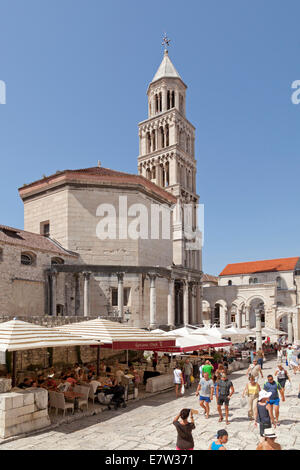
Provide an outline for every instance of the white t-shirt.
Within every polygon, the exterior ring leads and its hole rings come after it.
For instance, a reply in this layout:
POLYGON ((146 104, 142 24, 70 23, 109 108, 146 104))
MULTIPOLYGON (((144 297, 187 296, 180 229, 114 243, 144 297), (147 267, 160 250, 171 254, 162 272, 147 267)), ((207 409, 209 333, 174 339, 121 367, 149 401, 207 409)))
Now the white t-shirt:
POLYGON ((174 372, 174 383, 177 384, 181 384, 181 380, 182 372, 180 369, 175 369, 174 372))

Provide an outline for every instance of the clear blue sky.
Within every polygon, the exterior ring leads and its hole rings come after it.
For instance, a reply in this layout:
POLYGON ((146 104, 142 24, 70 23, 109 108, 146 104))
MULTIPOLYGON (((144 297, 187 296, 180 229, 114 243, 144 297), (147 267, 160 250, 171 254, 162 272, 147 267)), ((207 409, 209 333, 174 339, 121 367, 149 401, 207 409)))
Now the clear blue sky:
POLYGON ((0 0, 0 78, 7 84, 7 105, 0 105, 0 154, 1 158, 0 223, 23 228, 23 209, 16 188, 59 170, 95 166, 100 159, 104 167, 137 173, 138 140, 137 123, 147 117, 146 89, 162 59, 161 37, 166 30, 171 40, 170 58, 188 86, 187 118, 197 127, 196 149, 198 164, 197 186, 202 201, 205 205, 205 241, 203 257, 205 271, 217 275, 227 263, 251 260, 300 255, 299 179, 300 175, 300 107, 291 103, 291 83, 300 78, 300 4, 298 0, 247 1, 235 0, 151 0, 110 0, 105 2, 101 0, 0 0))

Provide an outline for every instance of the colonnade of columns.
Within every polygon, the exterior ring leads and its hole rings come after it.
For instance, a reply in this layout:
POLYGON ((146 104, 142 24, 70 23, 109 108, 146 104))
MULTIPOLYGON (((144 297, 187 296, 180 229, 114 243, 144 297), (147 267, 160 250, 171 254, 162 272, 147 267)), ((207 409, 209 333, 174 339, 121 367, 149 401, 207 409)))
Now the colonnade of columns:
MULTIPOLYGON (((183 287, 183 324, 193 323, 201 323, 200 312, 200 284, 195 282, 185 279, 180 281, 183 287)), ((148 277, 150 282, 150 328, 157 328, 157 303, 156 282, 158 275, 155 273, 148 273, 148 277)), ((167 325, 174 328, 177 322, 175 316, 175 278, 168 278, 167 308, 167 325)), ((91 314, 90 308, 91 300, 91 290, 90 286, 92 273, 83 271, 83 316, 88 318, 91 314)), ((50 288, 51 295, 49 314, 53 316, 57 316, 57 283, 58 273, 53 273, 50 273, 51 290, 50 288)), ((120 317, 123 317, 124 305, 124 272, 117 272, 116 274, 118 281, 118 312, 120 317)))

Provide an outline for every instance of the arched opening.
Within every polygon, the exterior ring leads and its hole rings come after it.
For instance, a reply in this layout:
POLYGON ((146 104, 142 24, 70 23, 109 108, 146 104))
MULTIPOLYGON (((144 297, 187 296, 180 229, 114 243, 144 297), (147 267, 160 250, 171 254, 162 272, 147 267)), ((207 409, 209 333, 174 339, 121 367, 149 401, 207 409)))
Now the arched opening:
POLYGON ((170 108, 171 97, 170 96, 170 90, 168 90, 167 93, 167 110, 171 109, 170 108))
POLYGON ((21 255, 21 264, 25 266, 30 266, 35 264, 36 257, 37 256, 32 253, 26 252, 22 252, 21 255))
POLYGON ((166 125, 165 130, 165 139, 166 141, 165 144, 167 148, 169 145, 169 127, 170 126, 166 125))
POLYGON ((150 153, 151 151, 151 137, 150 132, 147 132, 146 138, 147 148, 147 153, 150 153))
POLYGON ((147 168, 146 171, 146 178, 150 180, 151 180, 151 172, 150 168, 147 168))
POLYGON ((232 286, 232 280, 229 280, 228 282, 228 286, 232 286))
POLYGON ((256 325, 256 313, 260 312, 262 328, 263 327, 265 326, 265 304, 262 298, 256 297, 252 299, 251 299, 249 307, 250 308, 249 315, 250 324, 250 328, 254 328, 256 325))
POLYGON ((212 324, 215 324, 219 326, 220 322, 220 308, 221 308, 220 304, 215 304, 215 306, 213 312, 212 320, 212 324))
POLYGON ((156 168, 157 167, 153 166, 151 172, 151 179, 154 180, 156 179, 156 168))
POLYGON ((163 148, 165 147, 165 139, 164 130, 162 126, 159 128, 160 142, 160 147, 163 148))

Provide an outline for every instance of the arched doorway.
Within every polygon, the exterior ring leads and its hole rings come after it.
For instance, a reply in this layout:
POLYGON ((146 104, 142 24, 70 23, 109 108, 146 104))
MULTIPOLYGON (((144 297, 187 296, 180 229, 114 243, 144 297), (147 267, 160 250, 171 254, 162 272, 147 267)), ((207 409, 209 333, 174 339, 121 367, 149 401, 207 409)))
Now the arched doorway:
POLYGON ((265 325, 265 303, 263 298, 261 297, 253 297, 251 300, 250 298, 248 302, 249 314, 250 328, 255 328, 256 324, 256 313, 259 312, 261 317, 261 326, 264 327, 265 325))

